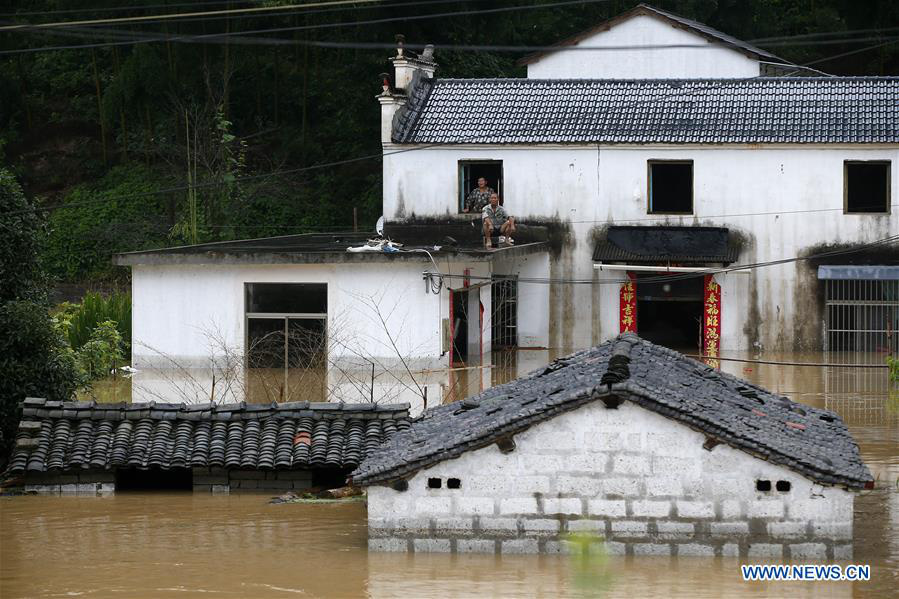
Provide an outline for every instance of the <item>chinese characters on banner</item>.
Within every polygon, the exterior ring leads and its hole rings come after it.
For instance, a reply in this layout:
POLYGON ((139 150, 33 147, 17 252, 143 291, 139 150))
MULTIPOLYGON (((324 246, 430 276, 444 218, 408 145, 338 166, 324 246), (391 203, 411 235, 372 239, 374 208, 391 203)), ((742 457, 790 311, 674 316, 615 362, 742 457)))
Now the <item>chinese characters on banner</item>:
POLYGON ((635 274, 628 271, 628 281, 622 284, 620 291, 620 333, 637 331, 636 295, 635 274))
POLYGON ((709 365, 716 368, 720 366, 719 360, 715 359, 719 356, 720 335, 721 327, 721 292, 720 287, 714 280, 713 275, 705 275, 704 280, 703 336, 703 355, 707 356, 705 362, 709 365))

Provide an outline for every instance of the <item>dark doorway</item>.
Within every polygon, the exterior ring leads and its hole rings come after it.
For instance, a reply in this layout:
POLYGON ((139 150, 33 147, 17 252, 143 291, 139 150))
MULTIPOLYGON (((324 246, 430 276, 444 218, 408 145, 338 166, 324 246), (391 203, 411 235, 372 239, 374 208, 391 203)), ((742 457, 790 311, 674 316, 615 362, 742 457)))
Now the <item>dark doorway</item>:
POLYGON ((161 491, 184 490, 189 491, 193 489, 193 478, 191 469, 185 468, 161 469, 157 468, 143 469, 131 468, 116 470, 115 477, 116 492, 125 491, 141 491, 154 490, 161 491))
POLYGON ((660 277, 660 273, 648 273, 643 275, 638 275, 636 286, 637 302, 637 329, 640 336, 649 341, 675 349, 695 351, 701 347, 703 307, 703 275, 684 279, 652 281, 660 277))
POLYGON ((468 313, 469 293, 466 289, 465 291, 451 291, 451 303, 452 349, 452 363, 464 363, 468 358, 468 313))

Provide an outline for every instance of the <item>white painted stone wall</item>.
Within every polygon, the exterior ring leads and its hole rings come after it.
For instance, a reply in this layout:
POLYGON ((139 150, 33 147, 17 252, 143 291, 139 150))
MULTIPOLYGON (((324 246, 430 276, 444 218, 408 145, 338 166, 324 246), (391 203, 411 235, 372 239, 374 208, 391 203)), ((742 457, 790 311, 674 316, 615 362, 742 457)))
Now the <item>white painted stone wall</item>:
POLYGON ((629 49, 588 51, 584 50, 563 50, 546 55, 527 67, 527 77, 537 79, 570 78, 646 79, 667 78, 739 78, 760 76, 759 62, 738 51, 713 44, 703 37, 676 27, 655 17, 639 15, 586 38, 576 45, 581 48, 620 46, 655 46, 674 45, 702 47, 647 49, 643 50, 629 49))
MULTIPOLYGON (((852 215, 843 213, 844 160, 891 160, 892 204, 899 188, 899 149, 894 145, 861 145, 531 146, 456 146, 426 147, 391 155, 399 146, 384 146, 384 214, 388 220, 398 221, 422 217, 472 218, 456 215, 459 195, 458 163, 463 160, 503 160, 505 207, 520 220, 534 222, 558 221, 570 228, 570 236, 560 254, 551 256, 549 276, 568 279, 611 279, 610 284, 552 286, 548 294, 549 311, 528 312, 533 338, 546 337, 550 347, 578 348, 600 343, 618 334, 618 287, 622 274, 594 272, 592 235, 611 224, 649 224, 726 226, 749 239, 738 265, 793 257, 823 244, 860 244, 899 233, 895 207, 886 215, 852 215), (647 214, 647 161, 654 159, 692 160, 694 164, 694 214, 689 216, 653 216, 647 214)), ((752 275, 729 275, 718 279, 723 288, 722 350, 747 350, 757 341, 767 350, 818 349, 823 314, 816 313, 816 273, 802 262, 755 270, 752 275)))
POLYGON ((419 357, 423 363, 439 359, 441 353, 440 318, 447 315, 447 300, 426 292, 421 272, 433 268, 422 262, 370 264, 238 265, 210 265, 133 266, 132 271, 133 315, 133 360, 136 367, 164 364, 159 358, 160 353, 196 367, 207 366, 215 345, 210 346, 208 331, 219 333, 226 345, 243 351, 245 347, 245 309, 244 284, 249 282, 324 283, 328 284, 328 331, 331 336, 341 335, 341 344, 332 346, 334 357, 352 356, 353 352, 385 359, 396 358, 385 330, 369 301, 375 300, 402 355, 419 357))
POLYGON ((626 401, 616 410, 609 410, 599 401, 534 426, 515 437, 516 450, 503 455, 494 444, 422 470, 408 480, 408 490, 400 492, 386 486, 368 487, 369 548, 377 551, 551 553, 565 551, 560 539, 567 533, 592 533, 604 538, 607 550, 613 554, 740 556, 794 559, 816 558, 849 559, 852 551, 853 494, 843 489, 823 486, 789 470, 720 444, 711 451, 703 449, 704 435, 626 401), (772 492, 756 492, 757 479, 772 481, 772 492), (774 490, 777 481, 789 481, 792 490, 785 493, 774 490), (441 478, 441 489, 428 489, 428 478, 441 478), (447 489, 448 478, 459 478, 460 489, 447 489))

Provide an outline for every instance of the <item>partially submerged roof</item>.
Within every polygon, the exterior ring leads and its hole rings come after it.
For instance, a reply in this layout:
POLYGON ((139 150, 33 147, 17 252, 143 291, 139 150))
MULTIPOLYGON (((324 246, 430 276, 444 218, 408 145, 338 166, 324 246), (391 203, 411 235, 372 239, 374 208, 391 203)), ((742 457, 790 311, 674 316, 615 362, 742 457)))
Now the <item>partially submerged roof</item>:
POLYGON ((684 144, 761 143, 899 143, 899 77, 781 78, 642 80, 577 79, 423 79, 393 131, 394 142, 417 144, 581 144, 588 143, 621 144, 664 143, 684 144))
MULTIPOLYGON (((559 49, 569 46, 577 45, 582 41, 599 33, 606 31, 619 24, 634 17, 644 15, 659 19, 671 25, 693 33, 715 43, 742 53, 752 58, 773 62, 789 64, 788 62, 764 50, 715 29, 707 25, 646 4, 640 4, 630 10, 625 12, 594 27, 579 33, 555 44, 559 49)), ((533 53, 519 60, 517 64, 522 65, 532 64, 543 57, 558 51, 552 49, 533 53)))
POLYGON ((681 264, 732 263, 739 258, 739 249, 729 241, 729 229, 722 227, 663 226, 610 226, 606 232, 605 238, 597 241, 594 249, 593 258, 594 262, 623 262, 637 264, 677 263, 681 264))
POLYGON ((860 488, 873 481, 846 426, 835 413, 800 404, 647 341, 629 332, 610 342, 557 360, 546 368, 463 401, 433 408, 372 455, 351 475, 355 483, 376 484, 410 477, 420 469, 488 445, 594 400, 629 401, 700 432, 717 441, 795 471, 820 483, 860 488))
POLYGON ((161 403, 107 404, 92 402, 62 402, 30 397, 23 402, 23 413, 7 474, 89 468, 97 469, 215 467, 251 469, 282 469, 353 468, 381 443, 409 426, 408 404, 354 404, 298 402, 275 404, 165 404, 161 403))
MULTIPOLYGON (((507 256, 520 255, 544 250, 545 230, 538 236, 522 237, 517 245, 485 249, 478 228, 470 239, 461 237, 456 244, 446 244, 447 228, 441 224, 429 225, 429 234, 417 233, 415 240, 395 252, 376 251, 350 252, 346 248, 364 246, 368 240, 377 236, 371 233, 300 234, 256 239, 228 241, 122 253, 114 256, 114 262, 119 265, 156 264, 204 264, 215 263, 238 264, 293 264, 359 262, 380 263, 400 260, 429 261, 435 255, 464 255, 466 259, 474 261, 489 261, 500 255, 507 256)), ((392 240, 403 242, 402 229, 394 226, 401 236, 397 237, 390 233, 392 240)), ((467 221, 458 226, 472 227, 467 221)))

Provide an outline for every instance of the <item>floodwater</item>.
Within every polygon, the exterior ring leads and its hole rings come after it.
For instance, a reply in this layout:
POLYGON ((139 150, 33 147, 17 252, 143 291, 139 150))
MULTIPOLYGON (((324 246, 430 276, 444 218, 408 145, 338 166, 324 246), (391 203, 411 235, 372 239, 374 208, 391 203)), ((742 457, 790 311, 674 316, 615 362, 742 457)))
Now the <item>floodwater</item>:
MULTIPOLYGON (((871 582, 742 582, 737 558, 600 558, 584 563, 565 556, 514 556, 369 553, 366 549, 365 503, 270 505, 266 495, 121 494, 104 498, 64 497, 0 497, 0 597, 317 597, 572 596, 611 597, 899 597, 899 387, 890 388, 885 370, 764 365, 722 361, 721 368, 804 403, 837 411, 848 424, 877 482, 876 489, 859 494, 855 503, 855 563, 871 565, 871 582)), ((566 352, 521 351, 494 355, 495 367, 476 367, 423 375, 418 383, 437 386, 442 401, 462 397, 527 372, 566 352)), ((764 360, 825 363, 823 354, 764 354, 764 360)))

